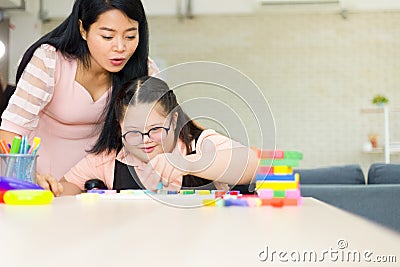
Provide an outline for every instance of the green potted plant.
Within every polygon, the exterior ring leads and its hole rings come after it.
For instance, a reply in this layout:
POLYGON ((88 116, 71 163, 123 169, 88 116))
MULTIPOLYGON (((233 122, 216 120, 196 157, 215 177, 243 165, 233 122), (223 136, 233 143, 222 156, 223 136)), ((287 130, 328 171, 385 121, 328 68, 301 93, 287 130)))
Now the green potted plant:
POLYGON ((378 94, 374 96, 372 100, 372 103, 378 106, 381 106, 387 104, 389 102, 388 98, 385 97, 385 96, 378 94))

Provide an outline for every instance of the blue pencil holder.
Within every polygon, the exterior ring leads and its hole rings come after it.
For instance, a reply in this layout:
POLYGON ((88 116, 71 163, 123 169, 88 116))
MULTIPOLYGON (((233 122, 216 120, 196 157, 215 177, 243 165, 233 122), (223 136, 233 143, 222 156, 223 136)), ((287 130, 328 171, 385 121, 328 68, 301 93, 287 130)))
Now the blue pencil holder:
POLYGON ((38 155, 28 154, 0 154, 0 176, 19 179, 20 180, 29 182, 36 183, 36 167, 37 159, 38 155))

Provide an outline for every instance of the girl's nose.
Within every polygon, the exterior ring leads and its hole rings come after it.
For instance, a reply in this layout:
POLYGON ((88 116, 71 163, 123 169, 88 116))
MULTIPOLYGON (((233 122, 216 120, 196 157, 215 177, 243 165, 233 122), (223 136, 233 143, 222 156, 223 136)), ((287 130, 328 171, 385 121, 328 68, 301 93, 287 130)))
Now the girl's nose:
POLYGON ((149 136, 150 135, 144 135, 143 138, 143 143, 151 143, 152 141, 149 136))
POLYGON ((116 38, 115 39, 114 48, 113 46, 114 51, 119 52, 124 52, 126 47, 125 42, 123 38, 118 37, 116 38))

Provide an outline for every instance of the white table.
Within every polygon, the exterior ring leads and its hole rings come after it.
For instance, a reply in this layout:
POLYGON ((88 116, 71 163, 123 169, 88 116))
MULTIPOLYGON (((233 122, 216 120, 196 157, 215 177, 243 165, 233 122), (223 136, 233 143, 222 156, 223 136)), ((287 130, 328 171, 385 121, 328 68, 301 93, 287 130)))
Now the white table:
MULTIPOLYGON (((278 208, 268 207, 255 208, 227 207, 223 208, 209 207, 190 209, 179 209, 163 205, 153 200, 104 200, 93 203, 85 203, 73 197, 56 198, 50 206, 14 206, 0 205, 0 266, 9 267, 29 266, 34 267, 52 266, 56 267, 71 266, 253 266, 288 266, 280 260, 292 261, 289 255, 278 257, 279 251, 306 253, 306 251, 315 251, 320 259, 325 251, 357 251, 362 253, 366 250, 373 252, 371 259, 378 255, 396 256, 397 263, 381 264, 371 264, 367 266, 396 266, 400 261, 400 234, 311 198, 303 198, 303 206, 278 208), (268 246, 269 252, 276 251, 272 264, 270 255, 266 262, 259 261, 260 256, 265 259, 265 253, 261 253, 268 246), (338 249, 338 240, 344 240, 341 244, 348 243, 347 249, 338 249)), ((325 260, 319 266, 364 266, 362 257, 361 263, 345 262, 332 262, 326 254, 325 260)), ((294 266, 311 266, 308 257, 306 261, 293 263, 294 266)))

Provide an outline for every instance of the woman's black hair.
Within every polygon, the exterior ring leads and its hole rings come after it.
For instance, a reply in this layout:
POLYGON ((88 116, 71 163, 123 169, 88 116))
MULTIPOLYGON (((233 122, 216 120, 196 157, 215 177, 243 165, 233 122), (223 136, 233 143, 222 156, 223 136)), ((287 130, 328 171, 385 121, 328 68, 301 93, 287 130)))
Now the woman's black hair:
POLYGON ((143 6, 140 0, 76 0, 69 16, 58 26, 53 30, 42 37, 28 48, 23 57, 18 67, 16 78, 16 84, 21 77, 24 70, 31 59, 36 49, 43 44, 49 44, 53 46, 67 58, 75 58, 81 60, 85 67, 89 67, 89 61, 90 53, 86 42, 81 35, 79 25, 81 19, 83 28, 88 32, 91 25, 96 22, 99 16, 105 12, 110 10, 117 9, 124 13, 131 19, 138 21, 139 25, 139 44, 135 52, 122 71, 113 74, 118 78, 112 83, 122 81, 122 84, 131 79, 147 75, 148 45, 148 27, 147 20, 143 6))
MULTIPOLYGON (((90 67, 90 52, 86 42, 81 35, 79 25, 81 19, 83 28, 88 32, 92 24, 95 23, 100 15, 107 11, 117 9, 124 13, 130 18, 138 22, 139 26, 139 43, 137 49, 122 70, 116 73, 111 73, 112 77, 112 92, 108 100, 108 104, 101 117, 101 121, 105 120, 105 124, 111 124, 115 119, 113 108, 114 102, 119 90, 123 84, 132 79, 148 75, 148 66, 149 42, 148 25, 147 20, 143 6, 140 0, 76 0, 70 14, 60 25, 50 32, 45 35, 29 47, 25 53, 18 67, 16 78, 16 84, 19 81, 27 65, 31 59, 36 49, 43 44, 48 44, 53 46, 67 58, 82 60, 84 67, 90 67)), ((97 143, 96 150, 103 150, 107 149, 107 140, 101 139, 97 143)))
MULTIPOLYGON (((145 76, 140 78, 127 82, 121 89, 116 99, 114 107, 115 121, 111 122, 106 122, 100 136, 104 138, 108 137, 107 152, 118 151, 122 149, 122 139, 121 141, 122 131, 120 125, 124 118, 126 110, 130 106, 134 106, 140 103, 152 103, 161 105, 163 108, 164 114, 167 115, 177 112, 178 116, 175 131, 175 142, 179 137, 184 143, 189 154, 192 150, 191 144, 195 137, 199 136, 203 129, 188 116, 181 108, 173 91, 169 89, 168 85, 160 79, 148 76, 145 76)), ((102 150, 96 149, 96 144, 90 152, 99 154, 102 150)))

